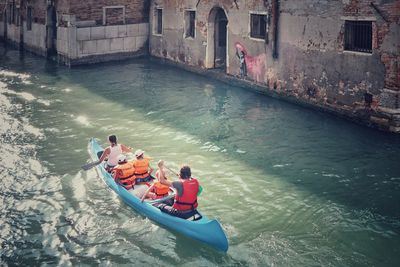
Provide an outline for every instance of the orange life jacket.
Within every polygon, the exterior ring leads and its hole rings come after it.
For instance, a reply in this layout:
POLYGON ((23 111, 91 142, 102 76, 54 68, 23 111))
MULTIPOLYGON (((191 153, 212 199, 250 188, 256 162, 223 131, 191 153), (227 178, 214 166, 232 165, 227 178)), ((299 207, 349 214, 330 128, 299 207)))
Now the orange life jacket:
POLYGON ((169 191, 169 186, 163 184, 158 181, 154 183, 154 186, 152 190, 156 195, 156 197, 157 199, 162 198, 168 195, 169 191))
POLYGON ((142 178, 149 176, 148 170, 149 168, 149 163, 150 159, 148 158, 144 158, 139 160, 134 160, 132 163, 135 168, 135 177, 139 179, 142 178))
POLYGON ((180 197, 177 193, 175 196, 175 200, 173 206, 176 210, 185 211, 189 210, 193 210, 198 207, 197 199, 197 195, 199 188, 199 184, 197 180, 198 179, 193 178, 191 179, 180 179, 181 183, 182 181, 183 193, 180 197))
POLYGON ((113 168, 113 173, 115 173, 114 178, 114 179, 119 181, 125 188, 130 189, 132 188, 132 184, 135 178, 134 173, 135 173, 135 169, 132 163, 128 162, 123 164, 119 164, 113 168))

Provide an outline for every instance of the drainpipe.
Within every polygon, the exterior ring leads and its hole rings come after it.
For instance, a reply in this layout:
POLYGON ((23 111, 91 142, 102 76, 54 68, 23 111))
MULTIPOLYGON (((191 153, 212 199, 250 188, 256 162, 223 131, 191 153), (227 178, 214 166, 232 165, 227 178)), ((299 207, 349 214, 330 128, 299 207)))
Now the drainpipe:
POLYGON ((272 0, 272 13, 273 27, 273 31, 272 50, 272 55, 274 59, 277 59, 278 57, 278 32, 279 14, 280 10, 279 5, 279 0, 272 0))

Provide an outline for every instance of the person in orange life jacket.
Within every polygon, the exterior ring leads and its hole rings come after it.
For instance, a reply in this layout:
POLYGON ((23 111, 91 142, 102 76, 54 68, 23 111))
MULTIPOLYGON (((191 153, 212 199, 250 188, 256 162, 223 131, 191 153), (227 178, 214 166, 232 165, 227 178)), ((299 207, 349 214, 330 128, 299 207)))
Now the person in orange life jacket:
POLYGON ((134 193, 138 198, 142 198, 145 193, 150 185, 148 183, 152 181, 155 178, 150 175, 153 171, 149 164, 150 160, 150 158, 144 157, 144 151, 139 149, 135 151, 135 154, 136 160, 132 161, 132 164, 135 169, 134 176, 135 174, 135 179, 133 184, 134 186, 134 193))
POLYGON ((135 180, 134 174, 135 170, 131 162, 128 162, 126 156, 122 154, 121 153, 118 157, 118 165, 114 167, 111 173, 115 181, 123 186, 128 190, 133 188, 134 178, 135 180))
POLYGON ((131 148, 126 146, 122 144, 118 144, 117 142, 117 138, 115 135, 111 135, 107 137, 109 142, 110 142, 110 146, 105 149, 99 157, 99 163, 107 159, 107 163, 105 165, 105 169, 109 172, 111 172, 114 166, 118 165, 118 156, 124 152, 130 152, 131 148))
POLYGON ((169 192, 169 186, 163 184, 163 181, 168 179, 165 175, 164 165, 164 161, 160 160, 157 165, 158 166, 158 170, 155 174, 157 181, 150 186, 145 193, 141 199, 142 203, 143 202, 145 198, 158 199, 168 196, 169 192))
POLYGON ((163 184, 174 187, 177 191, 175 197, 173 205, 171 206, 164 203, 157 206, 160 210, 174 216, 180 217, 184 219, 190 218, 197 213, 196 209, 198 205, 197 200, 197 194, 199 190, 199 184, 197 179, 191 177, 191 170, 189 166, 184 165, 180 170, 179 181, 172 182, 168 180, 164 180, 163 184))

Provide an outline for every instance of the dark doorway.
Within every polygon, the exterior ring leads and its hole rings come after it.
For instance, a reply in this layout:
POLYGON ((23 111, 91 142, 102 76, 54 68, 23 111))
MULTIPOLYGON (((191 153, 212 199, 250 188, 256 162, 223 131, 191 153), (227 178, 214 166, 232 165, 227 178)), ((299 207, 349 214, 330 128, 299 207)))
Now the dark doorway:
POLYGON ((215 53, 214 64, 215 68, 224 68, 226 65, 226 56, 227 34, 227 26, 228 22, 227 18, 223 9, 219 8, 217 11, 215 21, 215 40, 214 38, 215 46, 215 53))
POLYGON ((57 19, 56 10, 54 6, 48 6, 47 10, 46 31, 47 36, 46 40, 47 56, 51 57, 57 54, 57 50, 56 46, 57 40, 57 19))
POLYGON ((227 61, 227 33, 228 21, 227 16, 224 10, 220 7, 217 6, 211 9, 208 19, 207 36, 207 41, 206 60, 205 64, 206 68, 217 68, 226 69, 227 61))

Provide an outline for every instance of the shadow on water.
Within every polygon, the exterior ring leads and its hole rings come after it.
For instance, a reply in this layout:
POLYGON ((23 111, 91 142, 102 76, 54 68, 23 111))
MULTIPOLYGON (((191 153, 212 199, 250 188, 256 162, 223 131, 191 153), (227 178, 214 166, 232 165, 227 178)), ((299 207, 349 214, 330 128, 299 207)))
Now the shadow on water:
MULTIPOLYGON (((77 84, 102 97, 131 109, 133 108, 143 114, 154 113, 146 116, 146 120, 161 123, 197 137, 203 142, 210 142, 226 151, 225 155, 254 167, 323 198, 334 201, 353 208, 370 210, 375 213, 400 219, 400 168, 397 157, 400 153, 400 136, 381 132, 351 123, 327 114, 307 109, 239 88, 231 86, 175 68, 158 64, 145 59, 137 59, 122 62, 78 67, 71 69, 47 62, 42 67, 45 72, 67 83, 77 84)), ((23 68, 38 71, 38 61, 28 58, 23 68)), ((81 140, 84 146, 86 140, 81 140)), ((7 53, 2 58, 8 57, 7 53)))
POLYGON ((400 218, 400 167, 397 163, 400 147, 400 137, 393 134, 381 132, 348 122, 334 116, 294 105, 239 88, 232 87, 182 70, 164 66, 143 59, 119 63, 109 63, 98 66, 86 66, 73 69, 68 76, 73 83, 78 83, 89 90, 129 109, 133 107, 145 114, 151 111, 157 111, 146 118, 188 133, 199 138, 203 142, 211 142, 217 146, 226 149, 228 156, 271 174, 319 196, 351 207, 370 210, 375 213, 396 218, 400 218))

